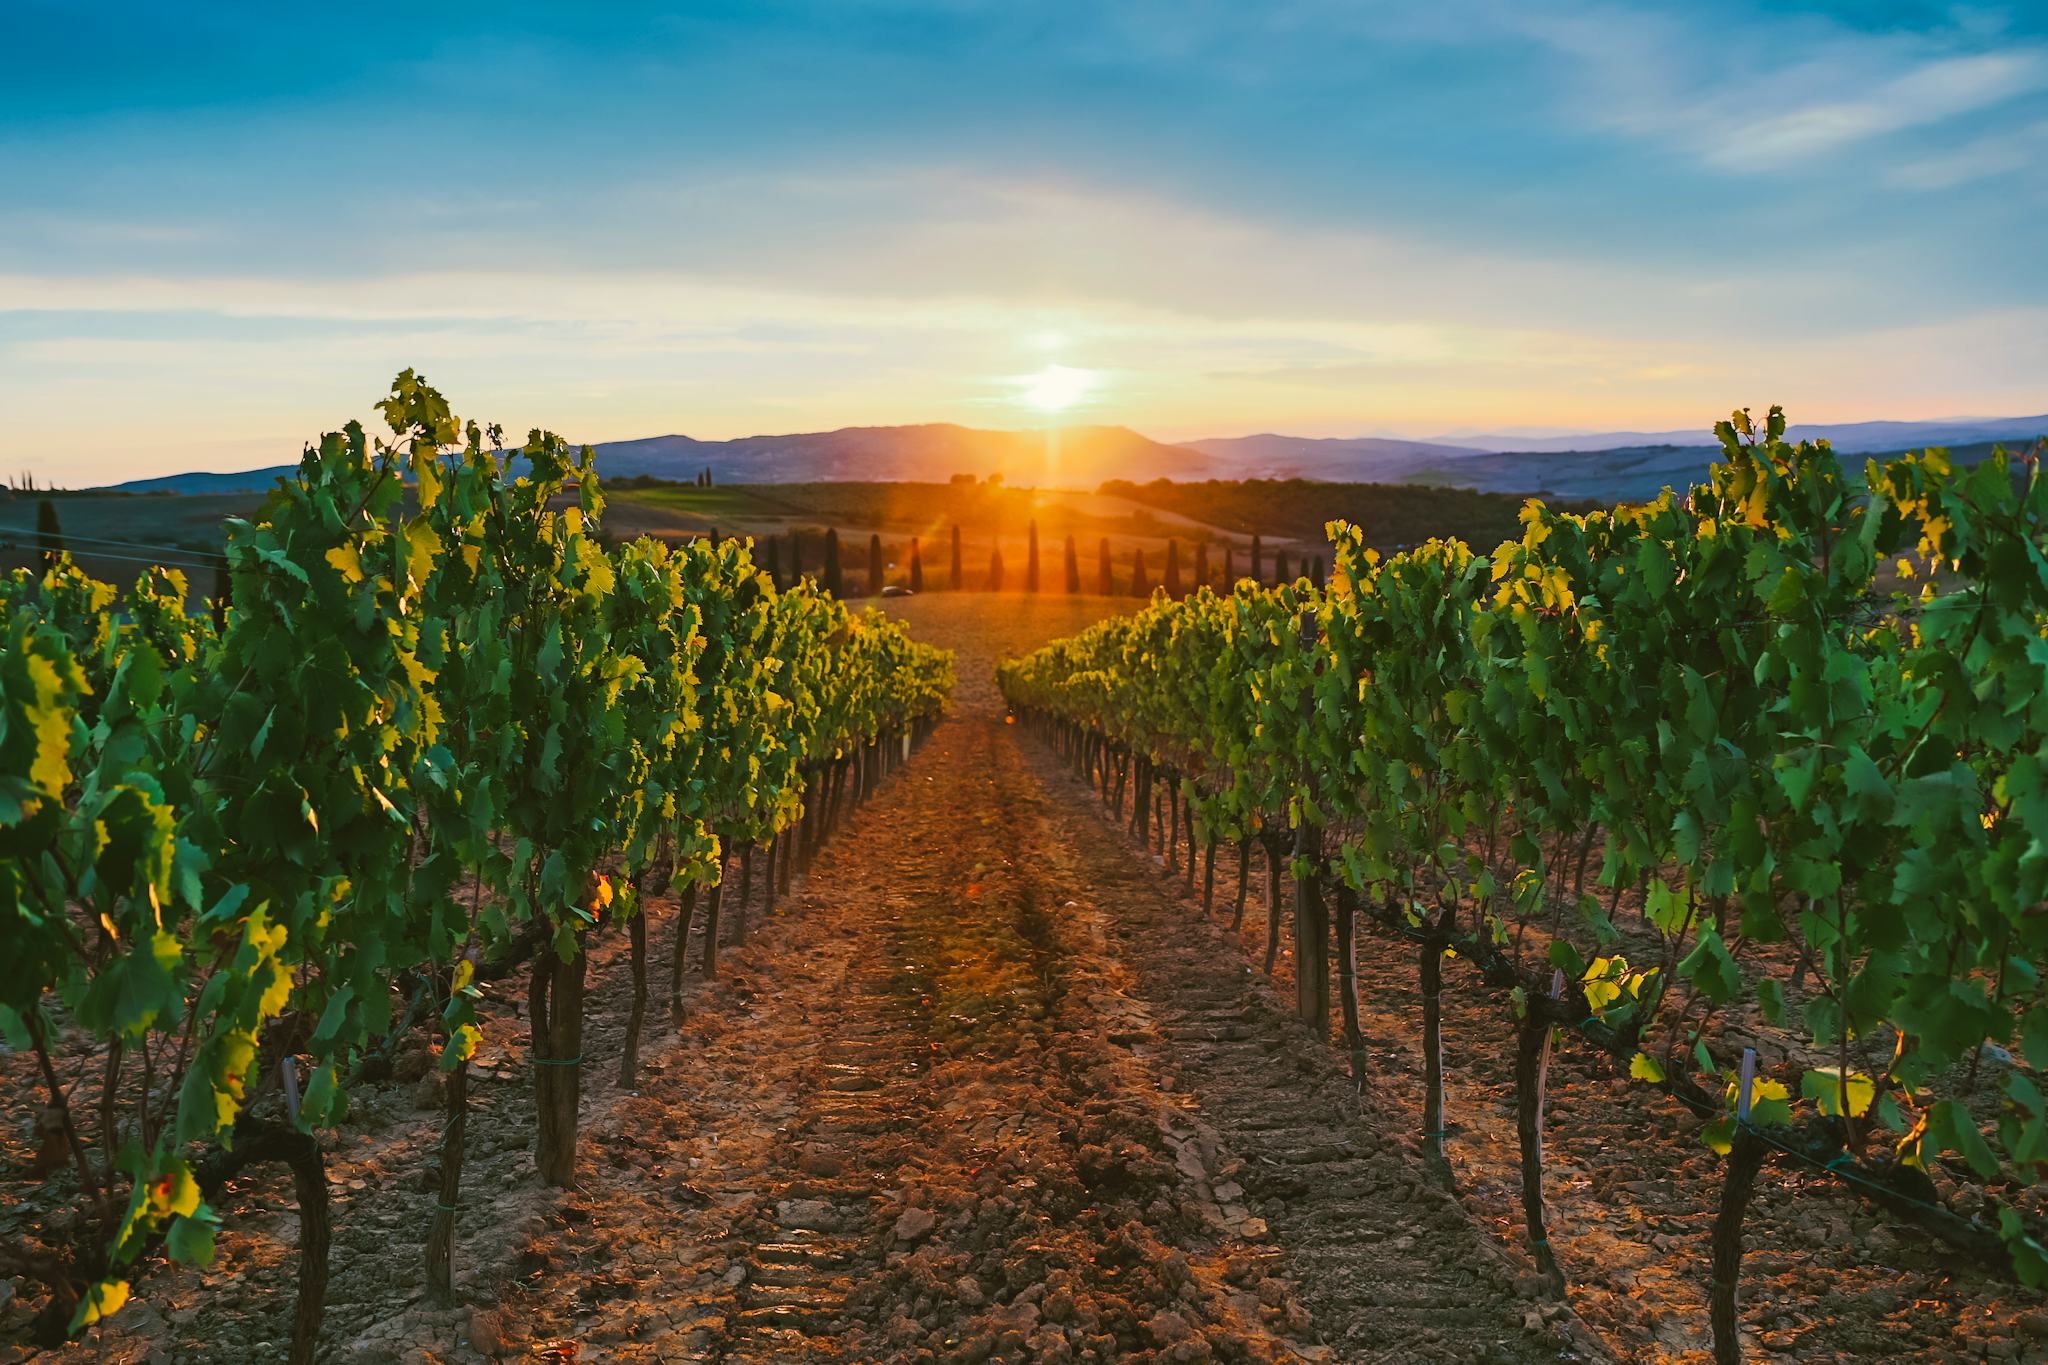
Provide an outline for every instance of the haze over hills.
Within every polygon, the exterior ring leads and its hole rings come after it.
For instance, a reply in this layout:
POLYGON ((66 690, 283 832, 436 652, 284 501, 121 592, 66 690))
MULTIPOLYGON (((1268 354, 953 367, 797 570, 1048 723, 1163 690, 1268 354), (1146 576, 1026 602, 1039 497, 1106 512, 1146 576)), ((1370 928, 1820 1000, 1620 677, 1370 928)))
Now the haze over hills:
MULTIPOLYGON (((1164 443, 1118 425, 1004 432, 937 423, 708 440, 678 434, 596 444, 599 468, 609 480, 643 476, 687 482, 708 467, 717 483, 797 483, 843 481, 945 482, 956 475, 997 476, 1013 486, 1091 489, 1108 480, 1296 478, 1337 482, 1420 482, 1496 492, 1528 492, 1607 500, 1649 498, 1666 485, 1681 488, 1702 478, 1716 451, 1707 432, 1599 433, 1519 438, 1449 437, 1426 441, 1379 437, 1315 438, 1270 434, 1164 443)), ((1960 459, 1981 458, 1994 440, 2022 445, 2048 432, 2048 413, 2037 417, 1794 425, 1787 432, 1794 439, 1827 438, 1845 455, 1864 455, 1934 445, 1956 448, 1960 459)), ((182 473, 116 485, 123 492, 221 493, 263 490, 292 467, 281 465, 238 473, 182 473)))
MULTIPOLYGON (((2029 441, 2048 433, 2048 415, 2010 418, 1961 418, 1920 421, 1875 421, 1827 424, 1792 423, 1787 426, 1787 440, 1829 440, 1839 452, 1872 453, 1935 445, 1958 445, 1999 441, 2029 441)), ((1428 443, 1490 453, 1583 452, 1671 446, 1712 446, 1714 442, 1708 429, 1654 432, 1555 433, 1525 434, 1496 432, 1428 438, 1428 443)))
MULTIPOLYGON (((835 431, 708 440, 677 434, 594 444, 598 468, 608 480, 642 476, 687 482, 708 467, 718 483, 787 483, 849 481, 945 482, 958 473, 984 478, 997 473, 1014 486, 1091 488, 1109 478, 1182 480, 1234 476, 1207 455, 1190 447, 1159 443, 1121 426, 1091 426, 1003 432, 936 423, 901 426, 844 428, 835 431)), ((293 467, 281 465, 239 473, 176 474, 115 485, 117 492, 261 491, 293 467)))
POLYGON ((1309 438, 1272 434, 1261 434, 1243 437, 1195 440, 1183 444, 1212 457, 1235 477, 1305 478, 1318 480, 1388 482, 1404 480, 1417 471, 1433 469, 1471 456, 1473 449, 1447 443, 1371 437, 1351 438, 1309 438))
POLYGON ((1219 477, 1214 461, 1193 448, 1159 443, 1119 425, 1012 431, 975 429, 953 424, 920 424, 906 426, 846 428, 828 432, 708 441, 677 435, 599 444, 595 448, 600 468, 609 477, 651 476, 686 479, 708 466, 718 482, 802 482, 855 480, 945 482, 955 474, 1000 475, 1013 486, 1092 486, 1109 477, 1136 477, 1122 470, 1144 470, 1143 479, 1219 477))

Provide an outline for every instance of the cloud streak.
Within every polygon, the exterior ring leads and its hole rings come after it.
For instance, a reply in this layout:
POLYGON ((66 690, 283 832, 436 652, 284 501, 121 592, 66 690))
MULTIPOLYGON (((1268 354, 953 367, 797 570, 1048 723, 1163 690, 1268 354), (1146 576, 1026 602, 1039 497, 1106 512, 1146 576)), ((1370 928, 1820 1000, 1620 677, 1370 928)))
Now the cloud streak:
MULTIPOLYGON (((423 366, 476 412, 602 438, 680 429, 706 436, 925 419, 1028 423, 1011 377, 1061 363, 1103 375, 1076 411, 1171 436, 1289 427, 1313 434, 1538 425, 1680 427, 1770 400, 1827 419, 2047 409, 2040 340, 2048 264, 2036 247, 2048 139, 2048 18, 2020 9, 1871 25, 1862 6, 1719 0, 1683 7, 1590 0, 1442 0, 1428 7, 1307 1, 1150 0, 1003 7, 965 0, 782 0, 728 11, 616 14, 521 7, 436 14, 397 53, 333 15, 280 15, 236 50, 160 11, 115 28, 88 72, 18 72, 33 113, 0 130, 0 409, 0 464, 81 482, 156 469, 209 439, 244 464, 352 415, 395 368, 423 366), (490 99, 441 98, 484 70, 490 99), (317 81, 279 77, 308 52, 320 56, 317 81)), ((34 10, 41 48, 65 51, 65 9, 34 10)))

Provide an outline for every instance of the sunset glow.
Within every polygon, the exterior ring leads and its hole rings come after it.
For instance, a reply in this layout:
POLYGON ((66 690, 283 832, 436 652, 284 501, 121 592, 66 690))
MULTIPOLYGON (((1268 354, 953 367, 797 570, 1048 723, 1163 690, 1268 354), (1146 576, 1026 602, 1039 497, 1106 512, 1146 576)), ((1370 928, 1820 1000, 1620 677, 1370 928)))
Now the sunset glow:
POLYGON ((1094 387, 1095 375, 1091 371, 1060 365, 1050 365, 1037 374, 1028 376, 1024 382, 1023 398, 1030 406, 1043 412, 1054 413, 1065 410, 1081 399, 1094 387))
POLYGON ((2048 184, 2048 8, 2006 3, 1954 12, 1846 4, 1593 5, 1589 0, 1448 0, 1436 6, 1076 6, 1047 21, 1024 7, 786 3, 597 15, 545 6, 451 8, 395 32, 306 13, 115 5, 111 14, 32 0, 14 20, 13 109, 0 145, 0 469, 76 485, 198 468, 248 469, 294 457, 303 436, 367 413, 361 396, 408 364, 518 431, 540 422, 593 442, 678 432, 705 439, 927 422, 1020 429, 1066 413, 1170 442, 1256 433, 1427 438, 1475 432, 1707 430, 1733 406, 1782 403, 1798 421, 1911 419, 2048 410, 2048 254, 2036 249, 2048 184), (522 87, 565 100, 379 102, 364 95, 457 76, 485 52, 522 87), (377 182, 396 160, 447 192, 404 209, 338 188, 377 182), (699 135, 748 110, 733 137, 699 135), (320 80, 287 78, 318 52, 320 80))

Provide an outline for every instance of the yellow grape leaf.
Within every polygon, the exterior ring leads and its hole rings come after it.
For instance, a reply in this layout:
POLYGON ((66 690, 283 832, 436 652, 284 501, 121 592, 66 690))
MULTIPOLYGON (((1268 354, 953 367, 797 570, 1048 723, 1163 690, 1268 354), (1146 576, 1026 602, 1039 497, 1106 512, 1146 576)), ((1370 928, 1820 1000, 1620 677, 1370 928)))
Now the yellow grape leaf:
POLYGON ((256 1038, 252 1029, 230 1029, 221 1035, 217 1043, 218 1060, 213 1093, 216 1118, 215 1132, 230 1126, 238 1113, 245 1092, 247 1072, 256 1057, 256 1038))
POLYGON ((343 575, 346 581, 353 583, 364 581, 359 551, 352 545, 339 545, 328 550, 324 557, 326 563, 343 575))
POLYGON ((423 509, 432 507, 438 499, 443 481, 438 460, 432 452, 420 453, 416 451, 413 463, 413 472, 416 484, 418 502, 423 509))
POLYGON ((1752 1105, 1769 1100, 1789 1101, 1789 1093, 1786 1086, 1780 1082, 1759 1076, 1754 1079, 1751 1092, 1752 1105))
POLYGON ((259 1016, 266 1019, 279 1015, 288 1003, 293 982, 291 971, 283 963, 273 960, 257 968, 259 973, 267 971, 270 976, 269 982, 263 989, 258 1002, 259 1016))
POLYGON ((172 1216, 188 1216, 197 1211, 200 1201, 200 1192, 196 1181, 189 1172, 181 1167, 166 1173, 149 1183, 147 1189, 147 1205, 152 1218, 163 1219, 172 1216))
POLYGON ((473 1025, 465 1024, 453 1030, 440 1058, 440 1070, 451 1071, 458 1065, 472 1059, 476 1054, 481 1037, 480 1030, 473 1025))
POLYGON ((1665 1073, 1661 1065, 1657 1060, 1642 1052, 1637 1052, 1630 1063, 1630 1077, 1653 1084, 1661 1084, 1665 1079, 1665 1073))
POLYGON ((130 1288, 126 1280, 103 1280, 90 1287, 82 1296, 72 1322, 73 1331, 100 1321, 118 1311, 128 1300, 130 1288))
MULTIPOLYGON (((1840 1117, 1843 1092, 1842 1071, 1838 1066, 1808 1070, 1802 1082, 1802 1096, 1813 1101, 1827 1117, 1840 1117)), ((1875 1098, 1876 1086, 1869 1076, 1852 1071, 1847 1074, 1847 1102, 1851 1116, 1861 1117, 1869 1110, 1875 1098)))

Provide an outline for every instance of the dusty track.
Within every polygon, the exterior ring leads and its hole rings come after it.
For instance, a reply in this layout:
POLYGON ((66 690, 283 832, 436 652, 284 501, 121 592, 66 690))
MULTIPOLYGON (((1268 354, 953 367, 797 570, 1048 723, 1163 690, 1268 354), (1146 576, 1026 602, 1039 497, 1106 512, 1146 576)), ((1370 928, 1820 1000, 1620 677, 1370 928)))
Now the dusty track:
MULTIPOLYGON (((681 1034, 654 1020, 637 1093, 613 1085, 627 989, 618 943, 607 939, 592 963, 580 1188, 557 1194, 534 1183, 518 1021, 501 1016, 479 1086, 458 1258, 464 1306, 436 1309, 421 1298, 417 1235, 432 1199, 417 1177, 432 1150, 431 1081, 372 1090, 333 1147, 341 1192, 326 1356, 359 1365, 495 1359, 609 1361, 1528 1361, 1577 1358, 1570 1321, 1512 1292, 1512 1271, 1459 1207, 1426 1179, 1410 1148, 1364 1118, 1332 1053, 1301 1031, 1225 930, 1202 921, 1092 810, 1054 762, 986 709, 951 719, 843 828, 775 918, 721 956, 719 977, 693 989, 681 1034)), ((142 1307, 60 1359, 267 1360, 291 1308, 289 1189, 250 1182, 210 1285, 163 1275, 142 1307)), ((658 958, 673 932, 673 904, 659 903, 650 937, 658 958)))
POLYGON ((1528 1333, 1505 1272, 1455 1205, 1432 1189, 1408 1151, 1364 1127, 1327 1052, 1305 1039, 1219 931, 1191 921, 1101 823, 1046 789, 1057 776, 992 716, 952 720, 822 857, 790 918, 740 954, 646 1089, 591 1125, 599 1159, 572 1204, 608 1214, 608 1225, 550 1264, 535 1293, 507 1294, 502 1327, 518 1341, 576 1340, 605 1360, 1356 1360, 1531 1361, 1556 1358, 1559 1342, 1528 1333))

